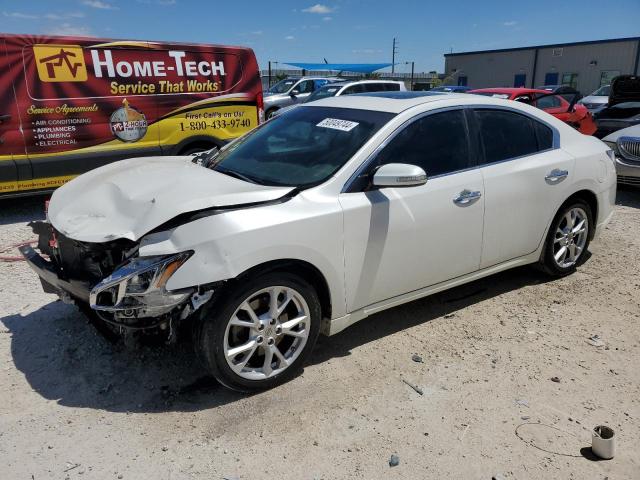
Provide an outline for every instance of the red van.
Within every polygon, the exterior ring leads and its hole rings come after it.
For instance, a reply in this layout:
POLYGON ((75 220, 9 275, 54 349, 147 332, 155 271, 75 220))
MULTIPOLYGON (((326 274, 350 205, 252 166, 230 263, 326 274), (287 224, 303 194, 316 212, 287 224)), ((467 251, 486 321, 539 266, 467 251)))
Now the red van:
POLYGON ((141 156, 187 154, 222 145, 256 127, 262 118, 262 89, 257 62, 253 51, 247 48, 211 45, 134 41, 121 41, 90 38, 0 34, 0 197, 28 194, 52 190, 81 173, 119 159, 141 156))

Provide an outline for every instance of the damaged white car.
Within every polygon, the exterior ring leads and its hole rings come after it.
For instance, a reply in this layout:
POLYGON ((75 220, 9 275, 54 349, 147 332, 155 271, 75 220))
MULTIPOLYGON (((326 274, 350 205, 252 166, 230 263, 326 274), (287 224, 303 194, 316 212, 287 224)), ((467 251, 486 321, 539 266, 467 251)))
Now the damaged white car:
POLYGON ((612 216, 616 185, 613 153, 599 140, 585 136, 537 108, 514 102, 464 95, 386 93, 325 99, 279 116, 221 150, 188 157, 141 158, 118 162, 84 174, 57 190, 50 201, 47 221, 35 223, 40 253, 26 245, 21 251, 41 279, 45 289, 75 303, 126 336, 155 331, 172 337, 180 326, 193 330, 195 346, 211 373, 223 384, 242 392, 271 387, 293 377, 310 354, 319 333, 334 334, 373 313, 516 266, 537 263, 554 276, 570 273, 583 261, 590 241, 612 216))

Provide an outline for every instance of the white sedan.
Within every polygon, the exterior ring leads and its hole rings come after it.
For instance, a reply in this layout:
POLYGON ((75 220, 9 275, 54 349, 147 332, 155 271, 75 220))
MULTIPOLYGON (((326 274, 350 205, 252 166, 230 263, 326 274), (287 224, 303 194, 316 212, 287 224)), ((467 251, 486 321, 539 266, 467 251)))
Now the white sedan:
POLYGON ((115 163, 84 174, 53 193, 46 221, 33 226, 40 236, 39 248, 49 261, 27 245, 21 251, 41 278, 45 289, 79 305, 97 321, 130 338, 148 332, 161 332, 173 339, 180 325, 193 329, 195 347, 209 370, 223 385, 242 391, 270 388, 293 377, 308 357, 319 333, 332 335, 376 312, 520 265, 538 264, 551 275, 569 275, 585 258, 589 243, 612 217, 616 184, 613 152, 600 140, 585 136, 539 109, 520 103, 468 95, 391 92, 325 99, 280 115, 222 149, 191 157, 138 158, 115 163))

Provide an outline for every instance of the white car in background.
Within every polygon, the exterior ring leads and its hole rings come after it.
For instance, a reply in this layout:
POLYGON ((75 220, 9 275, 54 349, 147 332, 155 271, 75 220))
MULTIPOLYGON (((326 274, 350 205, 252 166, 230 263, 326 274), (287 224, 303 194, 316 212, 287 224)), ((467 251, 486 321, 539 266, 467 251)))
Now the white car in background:
POLYGON ((358 80, 356 81, 349 81, 330 83, 320 88, 309 96, 301 103, 283 108, 274 112, 272 116, 279 115, 294 108, 303 104, 322 99, 337 96, 378 92, 406 91, 405 83, 400 81, 380 80, 358 80))
POLYGON ((48 221, 33 224, 40 236, 39 249, 50 257, 48 261, 27 245, 20 250, 41 279, 45 289, 79 305, 121 333, 159 331, 171 338, 181 325, 194 331, 195 346, 209 371, 224 385, 243 392, 272 387, 294 377, 308 357, 320 332, 332 335, 377 312, 520 265, 539 264, 551 275, 569 275, 584 259, 590 241, 612 217, 616 186, 613 152, 599 140, 582 134, 539 109, 521 103, 471 95, 388 92, 321 99, 269 121, 220 150, 194 156, 142 158, 114 163, 84 174, 55 191, 49 204, 48 221))

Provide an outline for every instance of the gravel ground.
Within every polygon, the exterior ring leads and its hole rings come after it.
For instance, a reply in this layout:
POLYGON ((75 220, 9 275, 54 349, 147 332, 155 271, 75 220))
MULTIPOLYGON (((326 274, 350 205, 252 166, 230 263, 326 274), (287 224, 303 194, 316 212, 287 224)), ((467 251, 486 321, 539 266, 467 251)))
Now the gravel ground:
MULTIPOLYGON (((187 342, 132 352, 104 341, 75 309, 42 292, 38 280, 23 262, 0 263, 0 362, 0 461, 3 479, 289 479, 397 478, 534 479, 640 479, 640 194, 638 190, 620 190, 615 218, 591 247, 592 257, 573 276, 553 281, 527 267, 507 272, 376 315, 331 338, 322 338, 309 365, 298 378, 274 390, 248 397, 230 392, 204 376, 187 342), (618 453, 612 461, 597 461, 590 452, 590 429, 597 424, 609 424, 617 433, 618 453), (586 340, 598 334, 604 345, 597 347, 586 340), (391 456, 400 463, 390 467, 391 456), (411 360, 416 353, 423 362, 411 360)), ((0 202, 0 245, 4 246, 33 238, 25 222, 40 217, 42 198, 0 202)))

